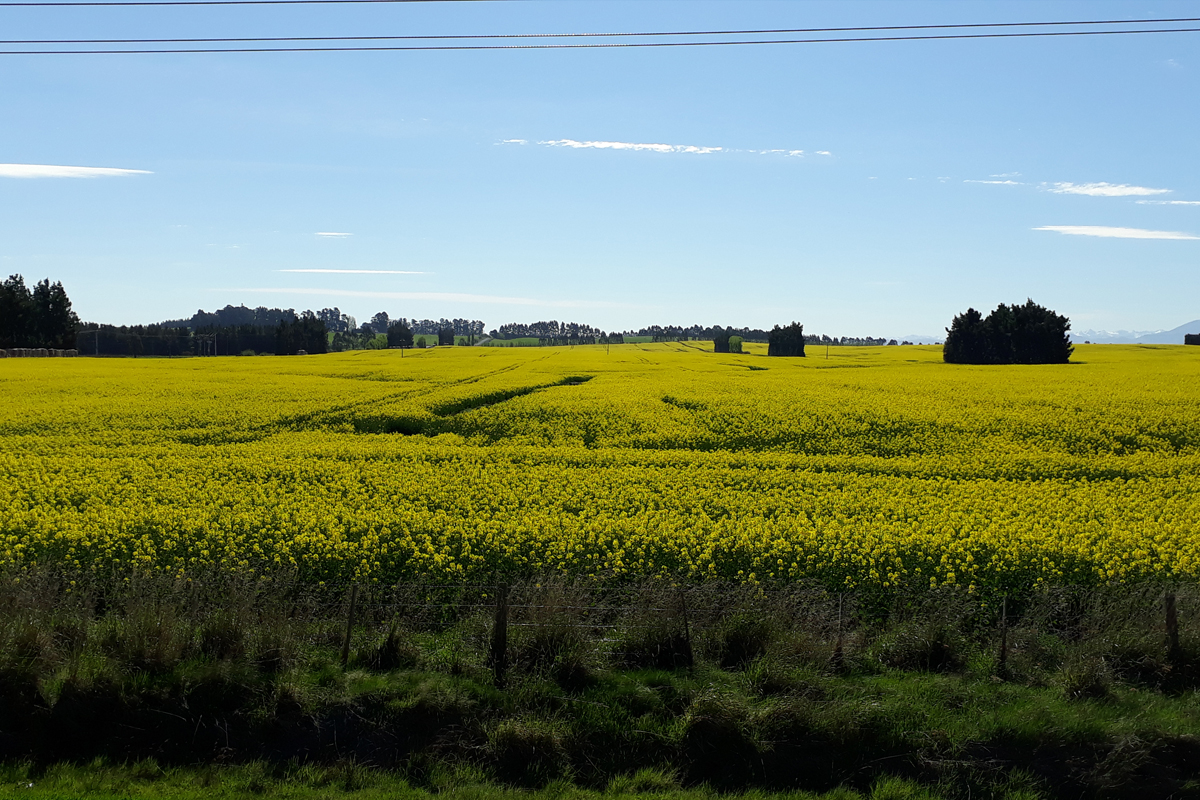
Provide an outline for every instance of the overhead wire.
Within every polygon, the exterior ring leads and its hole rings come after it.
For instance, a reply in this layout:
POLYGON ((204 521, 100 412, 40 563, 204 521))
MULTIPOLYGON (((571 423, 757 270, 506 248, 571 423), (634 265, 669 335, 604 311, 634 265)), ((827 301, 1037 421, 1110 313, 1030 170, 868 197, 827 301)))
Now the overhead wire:
MULTIPOLYGON (((1027 31, 1003 33, 977 33, 858 37, 826 37, 795 39, 766 39, 723 41, 643 42, 612 42, 569 44, 503 44, 429 45, 262 47, 73 49, 57 50, 0 50, 0 55, 146 54, 186 54, 300 52, 345 52, 549 50, 701 47, 901 41, 907 42, 916 41, 1031 38, 1183 33, 1200 32, 1200 27, 1175 28, 1069 31, 1027 31)), ((372 39, 399 39, 405 37, 265 37, 261 38, 198 40, 196 42, 357 41, 372 39)), ((10 45, 31 44, 90 44, 99 42, 86 40, 63 40, 40 42, 32 40, 19 40, 0 43, 10 45)), ((120 40, 128 44, 155 43, 183 43, 190 40, 135 40, 120 40)))
MULTIPOLYGON (((1093 26, 1104 25, 1200 23, 1200 18, 1182 18, 1064 21, 1052 22, 967 23, 963 24, 761 29, 731 30, 616 32, 571 32, 565 33, 414 35, 253 37, 156 38, 116 39, 78 39, 0 40, 0 45, 32 44, 106 44, 256 42, 317 41, 398 41, 519 40, 557 38, 630 38, 716 36, 746 36, 751 35, 926 30, 955 30, 988 28, 1093 26)), ((1108 33, 1144 32, 1165 32, 1136 29, 1132 31, 1108 31, 1108 33)), ((843 39, 824 38, 820 41, 839 41, 843 39)))
POLYGON ((53 0, 49 2, 1 2, 0 7, 118 7, 141 6, 227 6, 250 5, 299 5, 376 4, 435 3, 460 2, 512 2, 517 0, 98 0, 91 2, 84 0, 53 0))

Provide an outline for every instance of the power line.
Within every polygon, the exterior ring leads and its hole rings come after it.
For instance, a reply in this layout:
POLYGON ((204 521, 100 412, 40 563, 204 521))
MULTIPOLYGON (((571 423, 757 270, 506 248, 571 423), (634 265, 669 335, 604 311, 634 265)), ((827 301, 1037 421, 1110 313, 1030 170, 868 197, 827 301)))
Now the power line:
MULTIPOLYGON (((1041 31, 1006 33, 987 33, 862 37, 842 37, 725 41, 645 42, 620 42, 573 44, 459 45, 345 46, 288 47, 173 48, 34 50, 0 50, 0 55, 140 54, 185 54, 300 52, 442 51, 549 50, 690 47, 868 42, 1028 38, 1181 33, 1200 32, 1200 28, 1163 28, 1157 29, 1094 30, 1090 31, 1041 31)), ((217 39, 211 41, 349 41, 357 38, 368 39, 375 37, 297 37, 274 39, 217 39)), ((124 43, 185 42, 189 40, 123 40, 124 43)), ((93 43, 86 40, 77 40, 79 44, 93 43)))
POLYGON ((427 3, 442 2, 501 2, 514 0, 98 0, 94 2, 78 2, 74 1, 52 2, 0 2, 0 7, 112 7, 145 6, 218 6, 241 5, 292 5, 325 4, 427 3))
MULTIPOLYGON (((965 24, 856 27, 738 30, 631 32, 585 32, 561 33, 440 35, 350 36, 236 37, 184 38, 92 39, 8 40, 0 40, 0 45, 74 44, 194 43, 318 41, 382 41, 535 39, 556 38, 588 38, 718 36, 922 30, 948 30, 994 28, 1087 26, 1127 24, 1156 24, 1200 22, 1199 18, 1186 18, 1066 21, 1054 22, 973 23, 965 24)), ((1139 29, 1133 31, 1109 31, 1113 33, 1144 32, 1139 29)), ((827 38, 820 41, 841 41, 836 39, 827 38)))

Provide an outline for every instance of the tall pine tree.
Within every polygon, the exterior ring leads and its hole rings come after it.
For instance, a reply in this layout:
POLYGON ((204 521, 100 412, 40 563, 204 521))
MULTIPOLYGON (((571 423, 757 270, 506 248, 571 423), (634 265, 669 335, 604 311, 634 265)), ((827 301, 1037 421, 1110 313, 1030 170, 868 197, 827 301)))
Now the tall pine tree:
POLYGON ((32 291, 27 288, 21 275, 11 275, 0 287, 0 348, 21 347, 63 349, 73 349, 76 343, 76 332, 80 322, 60 281, 50 284, 49 278, 38 282, 32 291))

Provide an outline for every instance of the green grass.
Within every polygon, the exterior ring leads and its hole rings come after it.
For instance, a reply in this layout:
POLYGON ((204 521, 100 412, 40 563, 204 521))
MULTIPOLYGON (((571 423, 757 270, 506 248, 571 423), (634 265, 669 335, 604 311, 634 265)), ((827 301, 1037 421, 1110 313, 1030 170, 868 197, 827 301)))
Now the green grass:
MULTIPOLYGON (((516 789, 488 782, 475 770, 442 771, 429 786, 415 786, 400 775, 372 770, 351 761, 333 766, 287 765, 279 768, 259 761, 248 765, 163 768, 151 759, 127 765, 114 765, 100 760, 86 765, 58 765, 42 772, 22 763, 0 767, 0 797, 65 800, 209 800, 213 798, 278 798, 282 800, 434 800, 612 800, 653 797, 657 800, 845 800, 941 800, 950 796, 906 779, 884 778, 862 791, 842 786, 827 792, 792 791, 779 793, 756 791, 718 794, 708 787, 683 788, 676 775, 658 770, 643 770, 614 778, 604 789, 584 789, 568 783, 556 783, 538 790, 516 789)), ((1036 800, 1038 794, 1018 789, 996 796, 1005 800, 1036 800)))
POLYGON ((505 652, 511 669, 500 687, 490 665, 493 613, 464 596, 461 615, 422 612, 422 596, 385 608, 361 594, 347 666, 340 664, 345 621, 340 596, 230 583, 206 600, 204 586, 146 581, 133 591, 106 584, 74 596, 56 591, 53 580, 28 578, 0 597, 0 754, 0 790, 31 796, 146 797, 248 792, 298 798, 339 793, 365 797, 451 792, 475 796, 610 795, 642 790, 700 799, 707 792, 843 792, 843 797, 1030 798, 1120 797, 1132 786, 1148 797, 1194 797, 1200 781, 1200 677, 1192 628, 1184 627, 1180 653, 1167 654, 1161 632, 1103 602, 1064 629, 1010 628, 1005 668, 998 664, 995 632, 970 598, 955 612, 955 595, 890 618, 863 618, 838 637, 818 613, 732 612, 683 636, 672 621, 647 611, 597 633, 570 623, 577 600, 558 596, 559 609, 542 617, 514 617, 505 652))
POLYGON ((92 665, 93 677, 61 676, 42 688, 55 701, 49 722, 31 725, 31 738, 50 748, 10 761, 0 792, 32 782, 23 797, 168 797, 264 795, 303 798, 347 793, 355 797, 414 796, 451 789, 474 797, 511 796, 513 787, 582 797, 638 783, 631 776, 671 775, 667 794, 698 799, 713 791, 807 791, 870 797, 1072 797, 1145 779, 1164 792, 1184 792, 1199 776, 1200 703, 1195 692, 1169 694, 1117 685, 1101 700, 1073 700, 1056 685, 1020 685, 971 674, 929 674, 890 670, 841 674, 811 667, 756 661, 743 670, 726 670, 706 662, 689 671, 597 669, 571 677, 555 667, 525 666, 503 692, 491 686, 490 675, 474 658, 434 672, 445 637, 428 637, 422 667, 381 672, 357 667, 342 671, 332 651, 310 653, 305 664, 278 675, 193 659, 166 673, 126 672, 115 685, 92 665), (55 749, 72 730, 78 738, 73 750, 55 749), (340 731, 340 738, 318 735, 321 729, 340 731))

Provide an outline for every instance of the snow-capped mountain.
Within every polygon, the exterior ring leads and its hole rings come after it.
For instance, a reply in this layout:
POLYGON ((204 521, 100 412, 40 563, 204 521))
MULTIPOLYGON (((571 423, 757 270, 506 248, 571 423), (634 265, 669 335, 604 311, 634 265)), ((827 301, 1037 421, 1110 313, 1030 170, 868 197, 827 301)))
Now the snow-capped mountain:
POLYGON ((1072 341, 1076 343, 1090 342, 1095 343, 1177 344, 1183 344, 1185 334, 1200 333, 1200 318, 1170 330, 1148 331, 1102 331, 1090 330, 1071 333, 1072 341))

